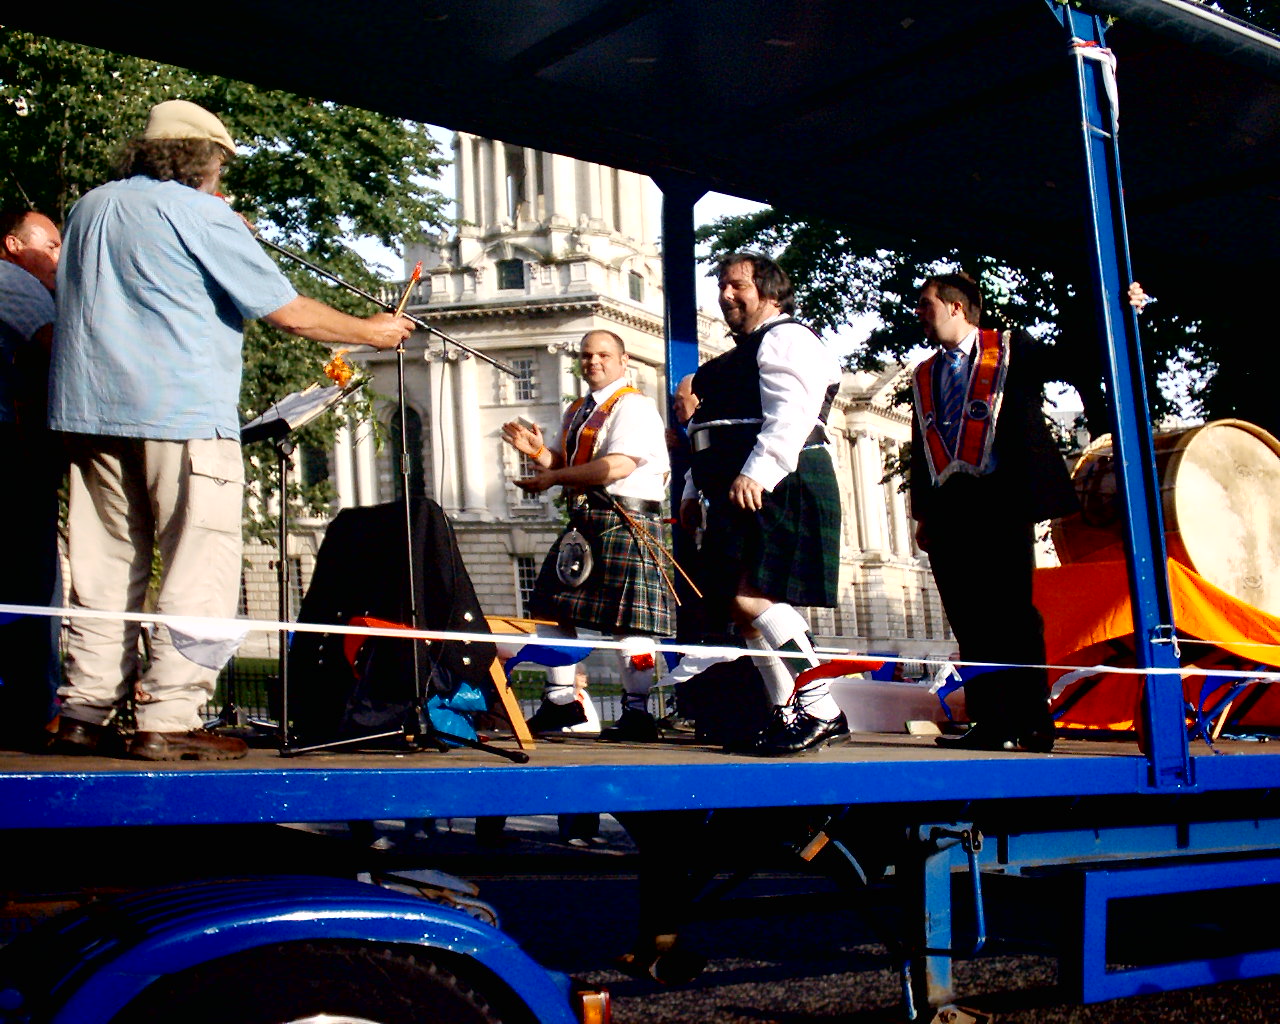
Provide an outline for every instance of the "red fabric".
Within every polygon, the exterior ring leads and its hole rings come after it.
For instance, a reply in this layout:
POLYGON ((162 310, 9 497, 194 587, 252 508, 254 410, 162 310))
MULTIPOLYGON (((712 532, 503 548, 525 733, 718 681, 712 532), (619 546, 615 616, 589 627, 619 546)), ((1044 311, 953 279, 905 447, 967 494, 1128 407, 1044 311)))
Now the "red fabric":
POLYGON ((817 679, 846 676, 865 671, 873 671, 884 666, 883 660, 845 659, 831 661, 805 670, 799 674, 796 680, 796 688, 801 687, 817 679))
MULTIPOLYGON (((403 624, 366 616, 355 616, 348 621, 349 626, 377 629, 388 629, 409 630, 409 626, 403 624)), ((354 672, 356 658, 361 647, 370 637, 366 635, 354 634, 347 634, 344 639, 344 654, 354 672)))

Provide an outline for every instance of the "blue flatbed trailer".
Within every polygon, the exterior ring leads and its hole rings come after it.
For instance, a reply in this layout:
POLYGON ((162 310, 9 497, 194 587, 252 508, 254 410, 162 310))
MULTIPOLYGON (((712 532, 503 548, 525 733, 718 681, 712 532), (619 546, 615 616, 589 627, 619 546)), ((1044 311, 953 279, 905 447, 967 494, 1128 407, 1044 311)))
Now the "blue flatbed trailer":
MULTIPOLYGON (((1149 761, 1129 742, 1066 739, 1053 754, 960 754, 935 748, 927 738, 866 734, 803 759, 782 762, 737 756, 691 741, 643 747, 566 742, 537 744, 529 764, 515 765, 476 751, 332 754, 283 759, 272 751, 254 750, 245 762, 165 767, 108 760, 0 757, 0 825, 9 830, 73 830, 67 841, 92 846, 94 829, 164 825, 224 825, 589 812, 727 811, 761 809, 766 827, 780 809, 811 809, 802 826, 777 836, 801 854, 822 833, 840 853, 830 874, 859 888, 856 863, 868 847, 867 829, 885 830, 871 845, 893 862, 875 865, 888 876, 910 924, 897 940, 912 1007, 952 1001, 951 960, 976 955, 985 937, 984 879, 1048 877, 1071 928, 1038 938, 1058 948, 1065 991, 1084 1002, 1278 972, 1280 949, 1267 947, 1132 968, 1108 964, 1107 909, 1111 900, 1271 885, 1280 882, 1280 757, 1258 743, 1198 744, 1190 763, 1196 783, 1171 795, 1152 790, 1149 761)), ((432 926, 414 940, 429 948, 467 948, 488 964, 485 937, 532 978, 538 971, 474 921, 458 940, 454 913, 435 907, 423 913, 432 926)), ((237 942, 280 943, 275 906, 259 904, 266 890, 255 885, 234 908, 237 942)), ((159 972, 189 968, 203 957, 233 953, 208 939, 208 922, 193 914, 187 943, 169 942, 170 960, 146 959, 159 972)), ((292 878, 286 887, 307 927, 294 923, 286 941, 299 941, 304 932, 333 937, 323 901, 312 905, 304 883, 292 878)), ((404 943, 402 919, 391 912, 386 920, 361 920, 368 943, 404 943)), ((255 851, 239 848, 230 859, 238 873, 254 872, 255 851)), ((562 1006, 564 992, 542 985, 542 997, 562 1006)), ((316 879, 317 886, 333 898, 331 880, 316 879)), ((559 1019, 544 1005, 535 1019, 559 1019)), ((93 1006, 110 1007, 94 989, 93 1006)))
MULTIPOLYGON (((851 887, 891 875, 911 921, 901 946, 909 1005, 937 1005, 952 998, 951 960, 974 952, 984 939, 983 880, 1046 877, 1068 888, 1075 924, 1063 941, 1065 976, 1083 1001, 1280 971, 1275 947, 1134 967, 1108 962, 1107 913, 1114 900, 1273 886, 1280 861, 1280 759, 1262 745, 1213 751, 1187 742, 1136 320, 1122 298, 1132 274, 1124 203, 1132 204, 1143 256, 1242 265, 1270 257, 1280 205, 1272 202, 1280 51, 1274 38, 1182 0, 1096 0, 1084 7, 1034 0, 965 4, 887 0, 853 16, 847 3, 592 2, 541 6, 514 20, 506 6, 440 0, 417 22, 401 7, 318 2, 303 19, 285 0, 231 0, 196 34, 163 4, 139 0, 77 17, 32 8, 7 17, 10 25, 185 64, 651 174, 663 190, 669 380, 696 366, 692 204, 709 188, 805 209, 911 237, 1036 259, 1078 243, 1090 268, 1124 506, 1138 665, 1153 671, 1143 711, 1145 746, 1065 739, 1052 755, 958 755, 909 737, 874 737, 790 761, 753 761, 682 743, 640 751, 542 743, 528 765, 500 764, 482 754, 281 758, 255 751, 244 763, 164 769, 111 762, 6 759, 0 765, 0 821, 6 829, 65 829, 92 843, 93 828, 550 813, 813 808, 796 855, 842 872, 851 887), (1132 176, 1121 186, 1116 112, 1101 51, 1114 14, 1132 176), (982 165, 960 179, 967 206, 958 212, 928 202, 953 187, 948 137, 968 132, 982 165), (967 884, 972 933, 953 930, 953 875, 967 884), (289 48, 245 45, 242 23, 289 34, 289 48), (359 60, 361 74, 333 75, 346 59, 359 60), (743 112, 744 81, 761 87, 743 112), (1222 113, 1248 107, 1249 125, 1222 113), (775 146, 751 126, 776 129, 775 146)), ((506 940, 445 909, 426 914, 391 896, 371 909, 354 890, 292 880, 242 891, 182 890, 124 907, 114 923, 82 914, 59 960, 32 975, 50 983, 49 1019, 110 1020, 155 978, 232 954, 324 937, 433 952, 512 1013, 545 1021, 570 1019, 564 992, 506 940)), ((0 1020, 23 1020, 22 981, 11 974, 0 986, 0 1020)))

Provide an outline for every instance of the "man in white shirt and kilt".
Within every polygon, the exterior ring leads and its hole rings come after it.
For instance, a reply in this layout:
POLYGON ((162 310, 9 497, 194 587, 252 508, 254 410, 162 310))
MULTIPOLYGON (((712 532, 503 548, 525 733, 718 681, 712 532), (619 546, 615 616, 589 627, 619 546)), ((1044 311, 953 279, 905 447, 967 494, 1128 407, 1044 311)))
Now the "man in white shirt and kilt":
MULTIPOLYGON (((654 402, 626 383, 627 354, 622 339, 611 331, 592 330, 582 338, 580 357, 583 377, 592 390, 566 410, 560 445, 552 451, 537 426, 513 422, 503 425, 504 440, 541 467, 533 476, 515 482, 533 494, 561 485, 569 505, 570 523, 547 555, 536 582, 529 611, 533 617, 556 621, 558 628, 539 627, 540 635, 576 636, 577 627, 594 629, 620 640, 632 637, 670 636, 674 631, 674 605, 669 558, 661 547, 660 519, 670 466, 664 425, 654 402)), ((625 703, 622 715, 605 739, 647 741, 657 739, 657 726, 647 709, 647 696, 655 675, 652 652, 618 651, 625 703)), ((575 686, 573 665, 550 667, 542 705, 528 723, 533 732, 547 732, 570 728, 587 720, 575 686)))
POLYGON ((771 259, 755 253, 735 253, 722 260, 717 269, 722 313, 734 336, 735 348, 700 367, 692 385, 701 402, 691 421, 692 472, 682 497, 681 519, 689 529, 697 523, 699 494, 707 507, 701 558, 709 573, 703 583, 709 615, 730 616, 749 647, 772 655, 757 660, 775 709, 769 725, 755 738, 748 751, 765 756, 787 755, 818 747, 848 733, 847 720, 830 694, 827 681, 803 675, 819 665, 807 624, 794 605, 832 607, 837 603, 840 501, 824 423, 842 378, 838 359, 813 332, 795 319, 792 286, 785 272, 771 259))

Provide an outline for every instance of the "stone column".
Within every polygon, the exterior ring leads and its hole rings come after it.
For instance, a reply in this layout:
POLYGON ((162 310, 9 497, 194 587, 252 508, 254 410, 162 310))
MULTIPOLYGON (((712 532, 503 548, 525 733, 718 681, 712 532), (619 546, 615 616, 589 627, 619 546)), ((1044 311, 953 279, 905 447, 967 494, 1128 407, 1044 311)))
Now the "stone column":
POLYGON ((453 145, 458 218, 463 221, 478 222, 476 169, 474 159, 475 138, 467 133, 455 133, 453 145))
POLYGON ((886 551, 889 545, 887 510, 882 486, 879 482, 884 473, 877 439, 873 437, 866 431, 856 431, 852 434, 854 446, 854 478, 857 503, 859 510, 859 543, 864 551, 886 551))
POLYGON ((476 144, 479 156, 476 183, 476 211, 475 224, 482 232, 488 226, 493 224, 495 219, 494 214, 495 205, 492 173, 494 144, 491 140, 477 139, 476 144))
POLYGON ((344 422, 338 429, 335 439, 333 452, 334 482, 337 493, 337 503, 339 508, 349 508, 358 504, 358 494, 353 472, 353 456, 352 433, 350 425, 344 422))
POLYGON ((565 157, 550 153, 542 153, 546 194, 546 215, 554 223, 576 225, 579 209, 576 184, 575 161, 565 157))
MULTIPOLYGON (((912 558, 914 525, 908 513, 906 495, 899 490, 896 481, 887 485, 892 511, 892 516, 897 538, 896 553, 905 559, 912 558)), ((891 442, 895 450, 900 450, 900 443, 891 442)))
POLYGON ((583 164, 586 175, 587 188, 586 203, 586 213, 592 221, 603 222, 602 181, 604 168, 596 164, 583 164))
POLYGON ((459 477, 462 513, 479 519, 486 510, 484 452, 486 440, 481 434, 480 421, 480 397, 479 378, 480 368, 477 360, 465 352, 459 352, 453 365, 456 384, 454 397, 457 404, 456 417, 461 429, 453 436, 458 455, 459 477))
POLYGON ((354 474, 356 486, 357 503, 361 505, 369 505, 378 503, 376 460, 376 447, 372 424, 362 423, 350 428, 354 442, 354 474))
POLYGON ((506 145, 499 141, 492 141, 490 145, 492 163, 490 179, 493 199, 492 212, 488 223, 492 225, 511 224, 515 218, 509 203, 509 192, 507 178, 507 160, 506 145))
POLYGON ((444 351, 436 350, 426 353, 431 383, 431 428, 440 439, 440 443, 431 445, 430 469, 432 476, 433 490, 437 500, 447 514, 455 515, 460 511, 458 462, 455 445, 447 441, 458 436, 459 426, 455 416, 456 402, 454 395, 454 363, 444 351))
POLYGON ((545 218, 545 209, 540 207, 538 189, 538 173, 541 155, 538 151, 531 148, 523 149, 525 175, 525 186, 527 205, 527 217, 529 221, 536 223, 545 218))

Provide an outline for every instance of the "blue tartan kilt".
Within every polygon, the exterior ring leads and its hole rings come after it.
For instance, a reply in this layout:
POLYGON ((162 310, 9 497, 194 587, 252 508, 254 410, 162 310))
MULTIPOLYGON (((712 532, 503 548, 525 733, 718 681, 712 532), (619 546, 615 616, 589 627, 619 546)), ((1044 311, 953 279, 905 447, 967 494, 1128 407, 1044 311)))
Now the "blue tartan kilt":
MULTIPOLYGON (((556 575, 556 560, 563 534, 550 549, 537 578, 529 610, 531 617, 558 621, 611 634, 675 635, 675 607, 673 596, 652 554, 635 539, 629 526, 614 510, 575 509, 570 523, 590 541, 594 563, 591 575, 581 587, 567 588, 556 575)), ((657 520, 631 512, 638 528, 646 530, 657 546, 663 540, 657 520)), ((675 572, 665 555, 658 554, 669 579, 675 572)))
POLYGON ((839 492, 829 452, 824 447, 801 451, 797 470, 783 479, 772 491, 765 494, 761 512, 748 512, 723 499, 710 501, 700 556, 703 590, 714 613, 726 614, 740 577, 773 600, 801 606, 836 607, 838 586, 841 514, 839 492))

